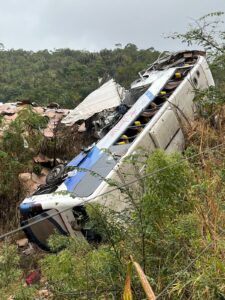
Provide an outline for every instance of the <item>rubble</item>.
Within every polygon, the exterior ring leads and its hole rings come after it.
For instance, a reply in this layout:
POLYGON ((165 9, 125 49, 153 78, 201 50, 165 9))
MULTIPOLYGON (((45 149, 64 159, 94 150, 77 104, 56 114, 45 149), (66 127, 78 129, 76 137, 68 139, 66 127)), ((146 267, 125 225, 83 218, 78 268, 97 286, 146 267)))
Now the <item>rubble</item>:
POLYGON ((105 83, 86 97, 80 104, 65 117, 63 118, 62 123, 68 126, 72 125, 81 120, 86 120, 90 118, 97 113, 110 109, 114 108, 120 105, 125 96, 126 90, 117 83, 112 79, 111 79, 105 83))
POLYGON ((1 121, 3 125, 8 125, 6 126, 1 127, 0 132, 0 138, 6 128, 7 130, 7 126, 18 117, 18 114, 22 109, 27 108, 31 109, 34 112, 46 117, 48 117, 49 121, 47 125, 46 129, 44 129, 43 134, 46 138, 50 138, 53 137, 54 133, 54 128, 58 125, 62 118, 63 118, 69 114, 70 110, 68 109, 60 109, 58 104, 55 103, 55 105, 50 105, 47 107, 34 106, 31 102, 27 100, 22 100, 24 101, 20 101, 13 103, 5 103, 0 105, 0 116, 3 116, 2 117, 1 121))
MULTIPOLYGON (((23 109, 29 109, 35 113, 37 113, 42 116, 48 118, 48 123, 46 128, 39 130, 43 135, 44 139, 48 140, 53 138, 55 133, 54 131, 56 127, 60 123, 61 119, 67 115, 71 111, 67 109, 61 109, 57 103, 53 103, 45 107, 38 106, 29 100, 26 99, 22 101, 18 101, 14 103, 2 103, 0 106, 0 114, 1 120, 0 135, 0 139, 2 138, 4 133, 8 128, 11 122, 15 121, 19 114, 23 109)), ((49 170, 45 168, 41 170, 40 176, 35 175, 37 174, 26 172, 28 173, 21 173, 19 176, 19 180, 24 190, 28 193, 32 193, 36 190, 38 186, 45 183, 45 179, 47 174, 48 174, 49 170)), ((53 166, 54 157, 49 158, 42 153, 38 153, 40 154, 34 158, 34 162, 40 164, 49 163, 49 167, 53 166)), ((26 138, 29 134, 28 132, 24 132, 22 136, 24 143, 24 148, 30 148, 26 138)), ((50 141, 46 141, 47 145, 50 141)))
MULTIPOLYGON (((1 125, 0 132, 0 139, 11 123, 19 116, 19 112, 24 109, 28 109, 48 119, 47 127, 39 130, 44 138, 38 155, 33 158, 34 163, 46 167, 42 169, 39 175, 29 172, 19 174, 19 180, 22 187, 26 194, 32 194, 41 185, 45 184, 47 175, 52 167, 60 163, 65 163, 80 152, 84 148, 88 147, 106 134, 111 128, 123 115, 127 110, 122 102, 126 92, 124 88, 111 79, 89 95, 88 97, 73 110, 65 109, 60 108, 58 104, 54 102, 45 107, 41 107, 27 99, 13 103, 1 103, 0 108, 1 125)), ((25 132, 22 135, 24 143, 24 148, 28 149, 31 147, 28 142, 27 136, 31 133, 25 132)))
POLYGON ((126 112, 128 108, 126 104, 127 97, 126 96, 129 92, 117 83, 116 83, 114 79, 110 79, 105 83, 86 97, 79 105, 66 116, 62 119, 61 123, 67 126, 71 126, 75 124, 79 124, 78 132, 82 133, 87 131, 91 132, 92 136, 98 139, 102 138, 121 118, 126 112))
POLYGON ((45 168, 42 174, 42 171, 40 176, 39 176, 34 173, 20 173, 19 176, 19 180, 25 192, 31 194, 37 189, 39 185, 45 184, 46 180, 47 173, 48 173, 46 169, 45 168))

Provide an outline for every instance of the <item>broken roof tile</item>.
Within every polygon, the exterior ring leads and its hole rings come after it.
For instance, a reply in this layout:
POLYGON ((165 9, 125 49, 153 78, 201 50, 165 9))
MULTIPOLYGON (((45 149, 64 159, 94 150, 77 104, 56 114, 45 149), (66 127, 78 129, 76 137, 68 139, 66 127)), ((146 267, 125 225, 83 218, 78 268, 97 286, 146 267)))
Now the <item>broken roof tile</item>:
POLYGON ((45 128, 43 132, 45 137, 50 138, 54 136, 53 130, 48 128, 45 128))
POLYGON ((38 106, 34 106, 30 104, 30 101, 26 100, 25 100, 13 103, 4 103, 0 105, 0 113, 3 117, 3 124, 6 125, 5 128, 1 128, 1 130, 0 137, 1 137, 5 129, 7 129, 9 124, 13 121, 18 117, 18 112, 24 109, 25 108, 29 108, 34 112, 46 117, 50 118, 46 128, 42 131, 44 135, 46 138, 50 138, 54 136, 54 134, 53 130, 63 117, 67 115, 71 111, 68 109, 64 109, 58 108, 58 106, 54 108, 49 108, 38 106))

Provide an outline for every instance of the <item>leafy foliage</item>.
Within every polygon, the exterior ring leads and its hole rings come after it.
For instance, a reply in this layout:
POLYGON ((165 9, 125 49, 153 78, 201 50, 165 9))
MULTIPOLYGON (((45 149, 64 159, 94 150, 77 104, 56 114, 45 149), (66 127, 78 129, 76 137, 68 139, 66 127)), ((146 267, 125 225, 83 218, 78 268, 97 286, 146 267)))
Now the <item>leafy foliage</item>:
POLYGON ((1 248, 0 251, 0 288, 2 288, 12 283, 16 280, 18 280, 19 276, 21 275, 21 271, 18 269, 20 258, 18 254, 15 246, 11 245, 4 244, 1 248))
MULTIPOLYGON (((104 241, 99 246, 88 244, 85 239, 65 237, 57 234, 51 238, 49 243, 53 251, 65 248, 59 252, 46 255, 39 264, 41 268, 42 275, 48 281, 48 288, 53 294, 55 299, 81 299, 87 297, 98 299, 116 299, 122 295, 128 258, 131 254, 140 263, 156 295, 178 275, 177 279, 171 287, 167 290, 161 299, 203 299, 220 299, 224 297, 224 287, 223 278, 224 266, 223 262, 225 249, 224 239, 220 232, 220 228, 225 224, 224 204, 225 188, 219 167, 224 169, 223 154, 218 151, 213 156, 208 156, 207 167, 203 169, 199 168, 199 163, 193 159, 190 166, 178 154, 168 155, 161 151, 156 151, 147 159, 146 173, 154 173, 154 175, 144 179, 144 185, 140 184, 128 190, 122 190, 130 204, 129 208, 123 213, 117 213, 97 205, 90 204, 87 208, 91 223, 97 231, 104 234, 104 241), (195 262, 187 270, 183 271, 191 261, 195 262), (198 260, 194 260, 204 249, 204 253, 198 260), (159 168, 164 170, 158 172, 159 168)), ((132 278, 131 288, 134 293, 134 299, 142 299, 144 295, 137 275, 132 278)), ((21 288, 14 293, 19 296, 24 294, 28 299, 33 299, 25 289, 21 288)), ((193 153, 189 149, 185 153, 193 153)))
POLYGON ((62 246, 62 239, 64 239, 64 246, 67 245, 67 248, 58 253, 47 256, 41 263, 43 273, 48 279, 50 288, 56 296, 56 299, 61 299, 63 294, 64 299, 71 299, 70 291, 75 291, 71 294, 75 297, 82 296, 82 291, 86 295, 96 290, 96 294, 98 293, 98 289, 107 291, 112 286, 116 286, 118 283, 119 266, 117 261, 116 261, 112 251, 109 247, 103 245, 96 249, 90 245, 83 239, 77 239, 58 237, 57 235, 52 237, 50 243, 54 249, 62 246))
POLYGON ((16 224, 18 220, 15 217, 15 212, 16 206, 23 196, 23 194, 20 187, 18 175, 23 172, 32 171, 33 166, 32 159, 39 151, 43 136, 40 132, 40 129, 45 127, 47 123, 47 119, 35 113, 28 109, 24 109, 19 112, 18 117, 5 128, 0 143, 0 161, 1 165, 0 182, 0 228, 7 226, 11 223, 16 224), (11 214, 13 214, 14 218, 10 218, 11 214))
POLYGON ((175 32, 170 38, 175 39, 180 39, 183 43, 187 43, 188 46, 197 45, 203 47, 207 53, 207 57, 210 63, 210 68, 212 72, 216 85, 215 87, 209 87, 209 89, 204 91, 196 91, 197 95, 196 102, 199 108, 200 115, 210 122, 212 123, 216 123, 217 127, 220 127, 221 119, 223 119, 223 113, 225 101, 225 80, 224 82, 225 74, 225 39, 224 22, 222 19, 224 12, 214 12, 206 15, 197 20, 194 20, 189 29, 186 33, 179 33, 175 32))
POLYGON ((117 48, 113 50, 104 49, 99 52, 90 53, 92 52, 66 49, 58 49, 53 52, 46 50, 35 52, 21 50, 16 50, 0 51, 0 83, 0 101, 5 102, 14 101, 18 99, 29 99, 40 104, 47 104, 53 102, 57 102, 64 107, 73 108, 92 91, 98 87, 98 78, 106 78, 110 76, 116 79, 122 85, 126 87, 136 78, 138 72, 154 61, 160 53, 152 48, 145 50, 139 49, 133 44, 129 44, 122 48, 117 48))
MULTIPOLYGON (((127 195, 131 205, 129 214, 119 214, 99 206, 89 204, 88 211, 91 223, 97 231, 104 235, 104 242, 97 249, 81 239, 72 239, 56 236, 49 241, 53 251, 64 244, 65 249, 58 253, 47 256, 42 262, 42 270, 49 281, 52 290, 55 294, 65 292, 66 298, 66 292, 86 289, 92 291, 97 287, 96 293, 101 290, 107 290, 110 286, 121 290, 126 270, 126 261, 129 254, 141 261, 149 277, 154 278, 158 273, 164 260, 174 259, 174 256, 180 257, 180 261, 186 257, 187 251, 180 251, 180 247, 184 242, 189 245, 188 240, 196 234, 190 235, 190 230, 196 230, 196 222, 188 217, 192 208, 192 204, 188 199, 187 191, 190 187, 190 170, 187 164, 181 161, 179 155, 166 156, 162 151, 157 151, 148 158, 146 172, 153 172, 160 168, 165 168, 164 172, 160 172, 145 181, 145 190, 134 190, 127 195), (171 250, 168 253, 168 246, 171 250)), ((133 283, 137 290, 137 294, 141 296, 141 290, 138 278, 135 276, 133 283)), ((164 270, 165 275, 172 274, 181 265, 176 263, 176 268, 164 270)))
POLYGON ((188 46, 196 45, 196 44, 203 47, 207 53, 214 56, 223 54, 225 50, 224 40, 225 32, 221 28, 224 23, 220 18, 225 14, 222 12, 216 12, 205 15, 199 19, 192 22, 194 23, 190 25, 190 30, 183 34, 175 32, 170 38, 175 39, 181 39, 182 42, 188 44, 188 46))

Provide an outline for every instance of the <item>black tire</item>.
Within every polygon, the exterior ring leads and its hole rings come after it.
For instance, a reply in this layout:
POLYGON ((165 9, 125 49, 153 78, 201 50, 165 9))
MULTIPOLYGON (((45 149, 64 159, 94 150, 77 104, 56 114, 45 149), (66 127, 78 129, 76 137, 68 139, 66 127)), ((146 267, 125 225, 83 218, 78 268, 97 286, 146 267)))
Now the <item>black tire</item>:
POLYGON ((65 168, 63 164, 60 164, 58 165, 52 169, 46 177, 46 183, 48 184, 52 184, 59 180, 64 174, 64 172, 65 168))

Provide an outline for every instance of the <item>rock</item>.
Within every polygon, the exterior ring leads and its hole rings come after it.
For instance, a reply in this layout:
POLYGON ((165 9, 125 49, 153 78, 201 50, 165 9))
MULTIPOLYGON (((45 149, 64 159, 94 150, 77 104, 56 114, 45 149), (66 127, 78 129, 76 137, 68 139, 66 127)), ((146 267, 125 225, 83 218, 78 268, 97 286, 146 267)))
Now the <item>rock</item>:
POLYGON ((32 174, 30 173, 21 173, 20 175, 19 173, 18 179, 19 177, 19 181, 26 192, 28 194, 30 194, 34 192, 37 188, 39 184, 40 183, 35 182, 32 178, 32 174))
POLYGON ((86 131, 86 129, 85 122, 83 122, 78 128, 78 132, 80 132, 81 133, 86 131))
POLYGON ((44 116, 46 116, 51 119, 52 118, 54 118, 56 114, 55 110, 49 109, 47 109, 44 114, 44 116))
POLYGON ((26 238, 22 238, 24 239, 17 240, 16 243, 18 246, 19 247, 24 247, 28 246, 28 239, 26 238))
POLYGON ((24 183, 30 180, 31 178, 31 173, 20 173, 19 175, 19 179, 21 183, 24 183))
POLYGON ((17 113, 10 115, 6 115, 4 116, 4 120, 9 123, 10 123, 16 119, 18 115, 17 113))
POLYGON ((40 107, 35 107, 34 106, 33 111, 39 114, 43 114, 44 112, 44 108, 40 107))
POLYGON ((44 136, 47 138, 50 138, 54 136, 54 135, 53 131, 48 128, 45 128, 43 134, 44 132, 44 136))
POLYGON ((38 185, 42 184, 45 184, 45 177, 43 176, 39 176, 34 173, 32 173, 31 176, 32 181, 35 183, 40 184, 38 185))
POLYGON ((49 169, 45 168, 42 168, 41 171, 41 175, 43 176, 47 176, 49 172, 49 169))

